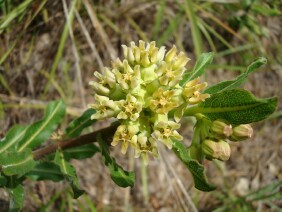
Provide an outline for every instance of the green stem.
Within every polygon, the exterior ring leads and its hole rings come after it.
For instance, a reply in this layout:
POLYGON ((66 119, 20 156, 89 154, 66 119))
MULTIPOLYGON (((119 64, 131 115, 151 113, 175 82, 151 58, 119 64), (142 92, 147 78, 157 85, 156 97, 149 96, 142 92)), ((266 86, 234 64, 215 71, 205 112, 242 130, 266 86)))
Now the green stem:
POLYGON ((141 171, 142 187, 142 191, 144 199, 145 206, 146 204, 147 206, 149 201, 148 190, 148 182, 147 171, 147 167, 142 159, 141 162, 142 160, 141 165, 141 171))
POLYGON ((197 114, 203 112, 200 110, 202 109, 197 106, 193 106, 195 107, 191 107, 186 110, 183 115, 184 116, 195 116, 197 114))

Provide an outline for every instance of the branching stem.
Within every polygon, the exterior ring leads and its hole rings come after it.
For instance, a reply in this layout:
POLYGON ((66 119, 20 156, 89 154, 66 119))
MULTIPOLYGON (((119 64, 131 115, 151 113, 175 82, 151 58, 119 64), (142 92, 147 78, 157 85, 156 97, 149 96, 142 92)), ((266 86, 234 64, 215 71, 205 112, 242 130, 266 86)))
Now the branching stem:
POLYGON ((110 145, 112 136, 113 136, 115 131, 116 131, 117 125, 115 125, 95 131, 88 134, 82 135, 72 139, 57 142, 45 147, 43 147, 33 152, 33 157, 36 161, 43 158, 47 155, 53 153, 58 149, 65 149, 80 146, 85 144, 92 143, 97 141, 96 136, 100 133, 104 140, 110 145))

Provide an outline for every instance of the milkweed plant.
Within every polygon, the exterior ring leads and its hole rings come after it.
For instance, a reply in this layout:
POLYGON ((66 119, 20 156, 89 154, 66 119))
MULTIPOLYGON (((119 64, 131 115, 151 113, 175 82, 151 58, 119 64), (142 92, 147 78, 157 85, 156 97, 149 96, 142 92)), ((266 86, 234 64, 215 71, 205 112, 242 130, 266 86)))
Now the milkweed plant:
POLYGON ((92 156, 96 153, 101 154, 113 181, 119 186, 124 187, 133 186, 135 177, 134 171, 125 171, 110 154, 110 146, 120 149, 122 154, 127 154, 129 148, 134 150, 135 158, 141 158, 146 165, 154 158, 158 158, 158 149, 161 144, 171 150, 186 166, 193 176, 195 188, 204 191, 211 191, 216 188, 207 181, 202 163, 205 160, 218 160, 225 161, 229 159, 231 154, 229 142, 238 142, 249 139, 253 135, 253 130, 250 124, 264 119, 274 112, 277 105, 277 98, 259 99, 249 92, 238 87, 246 81, 247 76, 266 63, 266 58, 259 58, 249 65, 243 73, 233 80, 221 82, 215 85, 210 86, 199 78, 212 61, 214 53, 203 53, 190 71, 186 67, 190 60, 183 51, 178 51, 174 45, 169 51, 163 46, 159 48, 154 41, 149 43, 140 40, 138 44, 131 42, 129 46, 122 45, 124 59, 113 60, 110 66, 94 72, 95 80, 89 83, 94 92, 93 103, 89 104, 89 108, 79 117, 72 121, 62 133, 56 133, 58 126, 64 119, 66 107, 65 103, 61 100, 51 102, 47 105, 44 117, 40 120, 27 126, 14 125, 0 141, 0 186, 6 189, 10 196, 10 210, 19 210, 23 207, 24 195, 23 183, 26 179, 59 181, 68 180, 72 189, 74 198, 78 197, 84 192, 79 188, 75 168, 70 164, 70 159, 84 159, 92 156), (195 121, 193 138, 190 146, 184 146, 183 137, 180 133, 181 121, 182 117, 194 117, 195 121), (111 126, 86 134, 82 134, 83 130, 98 121, 109 119, 114 120, 111 126))

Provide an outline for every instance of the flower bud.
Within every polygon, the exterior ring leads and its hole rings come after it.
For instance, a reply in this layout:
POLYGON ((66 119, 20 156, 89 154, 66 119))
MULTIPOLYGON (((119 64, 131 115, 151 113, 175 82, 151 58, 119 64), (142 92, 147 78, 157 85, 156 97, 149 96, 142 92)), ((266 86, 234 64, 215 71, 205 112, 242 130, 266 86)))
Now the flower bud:
POLYGON ((241 124, 243 125, 239 125, 233 128, 233 132, 229 139, 232 141, 240 141, 245 140, 251 138, 253 134, 253 130, 251 126, 252 125, 246 124, 241 124))
POLYGON ((223 140, 215 141, 214 141, 210 139, 206 139, 202 144, 202 150, 208 159, 216 159, 224 161, 228 160, 230 158, 231 150, 229 144, 223 140))
POLYGON ((213 120, 210 130, 211 134, 217 138, 225 138, 229 137, 232 133, 232 127, 229 123, 229 125, 224 122, 220 120, 215 120, 214 122, 213 120))

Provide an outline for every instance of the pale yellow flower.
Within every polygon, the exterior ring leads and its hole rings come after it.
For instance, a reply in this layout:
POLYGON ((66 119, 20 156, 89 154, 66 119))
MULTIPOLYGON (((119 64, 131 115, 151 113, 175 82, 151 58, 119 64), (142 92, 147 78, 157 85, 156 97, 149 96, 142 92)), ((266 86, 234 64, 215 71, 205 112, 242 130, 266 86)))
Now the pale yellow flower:
POLYGON ((127 93, 126 100, 121 100, 119 103, 120 109, 121 107, 121 111, 117 116, 118 119, 129 119, 132 121, 136 121, 139 117, 140 113, 142 110, 142 104, 132 95, 127 93))
POLYGON ((184 138, 175 130, 180 128, 180 124, 170 121, 164 122, 162 121, 158 123, 157 124, 154 128, 155 129, 153 133, 152 134, 152 138, 157 141, 159 141, 166 145, 169 149, 171 149, 173 145, 173 139, 180 140, 181 140, 184 138))
POLYGON ((102 96, 96 94, 95 97, 96 102, 94 104, 90 104, 89 107, 95 109, 96 111, 96 113, 91 116, 91 119, 101 119, 113 117, 115 116, 121 111, 119 107, 118 106, 117 102, 114 101, 109 99, 108 97, 102 96))

